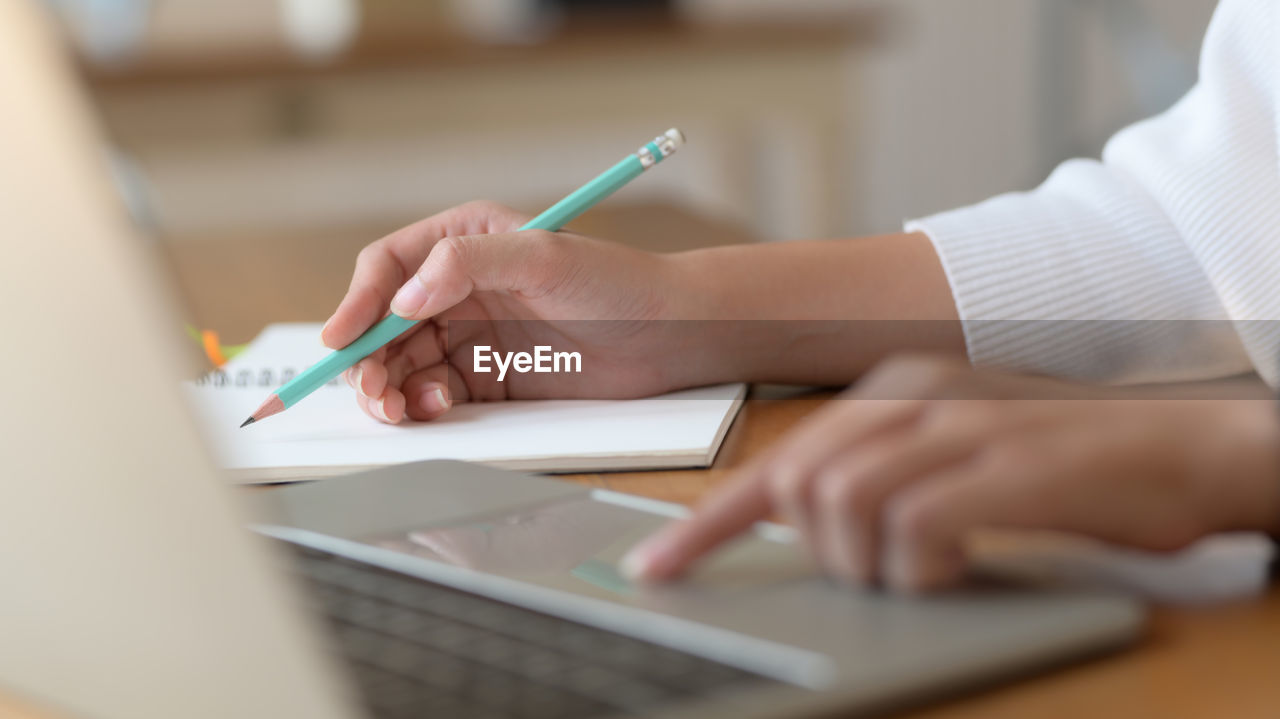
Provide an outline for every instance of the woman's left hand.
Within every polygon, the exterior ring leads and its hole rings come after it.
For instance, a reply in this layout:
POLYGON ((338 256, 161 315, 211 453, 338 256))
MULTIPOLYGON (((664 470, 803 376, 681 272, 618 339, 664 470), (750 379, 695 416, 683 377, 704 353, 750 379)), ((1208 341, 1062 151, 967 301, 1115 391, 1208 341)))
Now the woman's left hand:
POLYGON ((674 523, 636 547, 624 564, 637 579, 664 580, 677 577, 701 555, 774 513, 796 526, 819 562, 830 575, 857 584, 883 582, 901 591, 928 591, 955 583, 966 571, 965 538, 980 528, 1058 530, 1147 550, 1174 550, 1213 532, 1243 529, 1276 531, 1280 522, 1280 427, 1270 399, 1131 399, 1059 382, 977 371, 954 362, 927 358, 892 359, 814 415, 703 502, 692 518, 674 523))

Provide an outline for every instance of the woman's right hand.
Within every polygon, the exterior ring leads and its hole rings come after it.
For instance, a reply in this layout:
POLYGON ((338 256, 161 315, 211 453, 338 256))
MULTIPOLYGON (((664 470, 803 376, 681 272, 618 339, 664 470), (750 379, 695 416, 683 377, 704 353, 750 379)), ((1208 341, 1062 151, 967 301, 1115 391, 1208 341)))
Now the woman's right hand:
POLYGON ((347 380, 358 392, 358 404, 373 417, 388 423, 437 418, 457 402, 542 398, 616 398, 645 396, 718 380, 700 373, 698 366, 714 369, 719 363, 676 361, 671 350, 697 344, 684 323, 661 320, 696 315, 697 302, 689 294, 698 283, 682 280, 671 256, 652 254, 566 232, 516 231, 530 218, 495 203, 472 202, 415 223, 369 245, 359 254, 350 288, 322 332, 322 339, 331 349, 346 346, 389 312, 423 322, 347 371, 347 380), (504 382, 497 381, 497 372, 475 372, 472 348, 488 345, 495 352, 532 352, 537 344, 581 355, 581 373, 507 373, 504 382))

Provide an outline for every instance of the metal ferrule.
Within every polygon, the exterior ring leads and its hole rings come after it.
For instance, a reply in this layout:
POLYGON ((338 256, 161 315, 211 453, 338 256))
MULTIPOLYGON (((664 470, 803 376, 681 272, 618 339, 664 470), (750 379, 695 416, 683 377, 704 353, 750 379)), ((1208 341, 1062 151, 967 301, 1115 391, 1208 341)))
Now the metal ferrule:
POLYGON ((675 141, 666 135, 660 135, 651 142, 642 147, 635 153, 641 162, 643 168, 647 169, 673 154, 677 148, 675 141))
POLYGON ((652 142, 658 146, 663 159, 673 155, 677 148, 676 141, 664 134, 659 136, 652 142))

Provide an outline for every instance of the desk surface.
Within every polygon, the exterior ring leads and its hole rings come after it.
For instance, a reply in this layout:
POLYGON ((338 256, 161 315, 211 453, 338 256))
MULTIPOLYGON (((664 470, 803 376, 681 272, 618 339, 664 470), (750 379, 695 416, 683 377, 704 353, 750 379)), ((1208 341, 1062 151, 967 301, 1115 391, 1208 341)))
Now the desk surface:
MULTIPOLYGON (((1280 714, 1280 585, 1260 597, 1200 608, 1155 607, 1147 636, 1131 650, 903 714, 921 719, 1000 719, 1006 717, 1157 716, 1163 719, 1273 718, 1280 714)), ((807 393, 785 398, 752 397, 728 435, 714 466, 710 469, 574 475, 564 479, 669 501, 691 503, 829 398, 830 393, 807 393)), ((254 316, 276 319, 321 319, 345 286, 350 260, 363 240, 354 236, 343 242, 333 242, 334 257, 303 274, 306 301, 296 306, 283 298, 259 297, 252 313, 225 304, 229 293, 243 290, 243 282, 225 283, 226 275, 201 280, 200 258, 209 256, 210 248, 199 243, 183 243, 171 249, 180 280, 188 286, 191 307, 198 320, 220 328, 243 327, 254 316)), ((664 222, 665 250, 709 238, 721 242, 746 235, 672 209, 664 222)), ((635 221, 657 215, 650 207, 642 212, 597 212, 583 228, 602 236, 641 240, 647 235, 635 221)), ((223 247, 218 256, 233 258, 246 276, 260 271, 279 251, 255 242, 223 247)), ((41 717, 16 703, 0 698, 0 716, 41 717)))

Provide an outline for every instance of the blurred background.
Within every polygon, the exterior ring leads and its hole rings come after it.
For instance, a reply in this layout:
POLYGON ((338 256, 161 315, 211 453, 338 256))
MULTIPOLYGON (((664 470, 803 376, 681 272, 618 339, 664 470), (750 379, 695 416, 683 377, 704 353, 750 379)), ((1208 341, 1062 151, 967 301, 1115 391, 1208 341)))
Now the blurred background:
MULTIPOLYGON (((472 198, 490 198, 533 213, 669 126, 679 126, 690 140, 675 164, 648 174, 608 203, 613 207, 672 208, 743 228, 761 241, 896 231, 904 219, 1036 185, 1064 157, 1097 154, 1112 131, 1168 106, 1194 82, 1196 57, 1215 0, 515 0, 46 0, 60 11, 80 52, 86 76, 114 147, 120 177, 135 211, 155 236, 176 244, 344 236, 366 242, 400 225, 472 198)), ((660 224, 646 236, 663 249, 660 224)))

